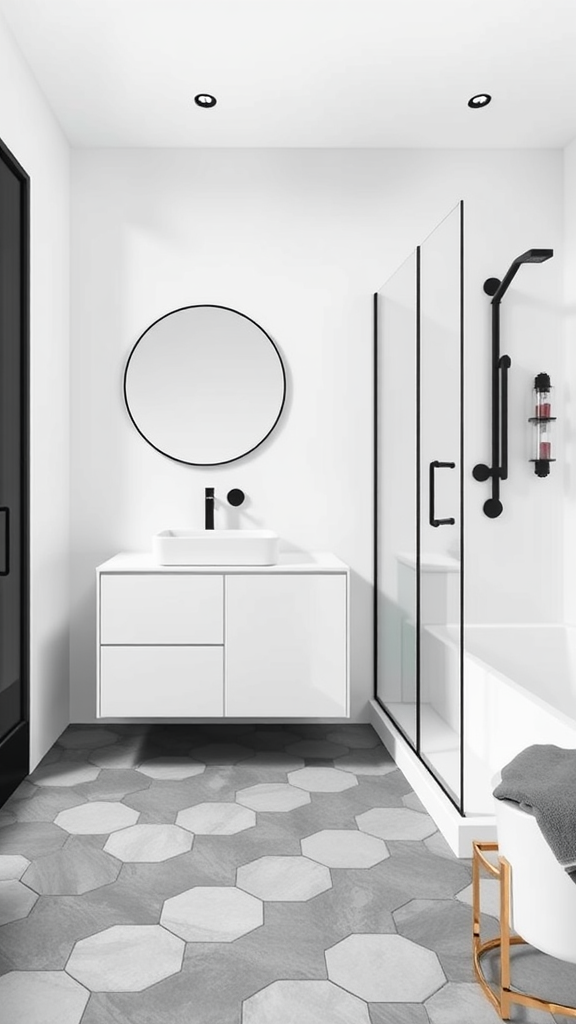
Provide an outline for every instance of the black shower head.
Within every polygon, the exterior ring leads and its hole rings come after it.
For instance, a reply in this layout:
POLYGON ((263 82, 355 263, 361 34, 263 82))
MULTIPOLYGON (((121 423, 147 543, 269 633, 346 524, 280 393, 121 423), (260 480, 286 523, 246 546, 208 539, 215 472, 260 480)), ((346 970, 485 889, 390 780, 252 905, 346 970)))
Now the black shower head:
POLYGON ((542 263, 549 259, 553 256, 553 249, 530 249, 517 258, 514 262, 518 264, 529 263, 542 263))

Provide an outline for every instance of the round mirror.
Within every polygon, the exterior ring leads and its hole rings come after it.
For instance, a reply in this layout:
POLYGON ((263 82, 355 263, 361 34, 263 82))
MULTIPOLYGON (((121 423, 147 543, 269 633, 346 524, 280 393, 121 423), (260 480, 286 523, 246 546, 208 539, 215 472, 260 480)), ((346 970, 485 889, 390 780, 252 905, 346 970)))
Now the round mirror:
POLYGON ((138 339, 128 359, 124 377, 124 392, 127 409, 136 429, 149 444, 163 454, 179 462, 199 466, 218 465, 242 458, 261 444, 276 426, 285 402, 286 378, 282 360, 274 342, 262 328, 247 316, 227 307, 212 305, 196 305, 175 310, 155 321, 138 339))

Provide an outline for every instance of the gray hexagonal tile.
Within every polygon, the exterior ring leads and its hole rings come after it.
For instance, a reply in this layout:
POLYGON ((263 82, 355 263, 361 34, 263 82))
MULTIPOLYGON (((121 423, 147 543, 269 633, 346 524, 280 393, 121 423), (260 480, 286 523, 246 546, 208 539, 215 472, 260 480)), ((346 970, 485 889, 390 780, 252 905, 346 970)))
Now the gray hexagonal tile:
POLYGON ((181 939, 158 925, 117 925, 106 929, 76 943, 66 966, 66 971, 88 989, 98 992, 139 992, 179 972, 182 966, 185 944, 181 939))
POLYGON ((304 759, 287 753, 281 750, 273 750, 265 749, 258 752, 252 757, 242 762, 242 767, 251 769, 268 768, 276 768, 280 771, 288 772, 301 768, 305 764, 304 759))
POLYGON ((121 866, 118 862, 101 851, 83 836, 72 836, 61 850, 39 858, 32 863, 23 876, 24 883, 40 895, 79 895, 109 884, 117 879, 121 866))
POLYGON ((209 745, 192 748, 192 756, 196 759, 208 765, 231 765, 247 759, 253 756, 254 751, 242 745, 233 743, 214 743, 209 745))
POLYGON ((431 854, 443 857, 450 860, 458 860, 455 853, 454 853, 441 833, 437 831, 424 840, 424 844, 431 854))
POLYGON ((193 841, 192 833, 175 825, 165 824, 138 824, 115 832, 109 837, 104 847, 105 852, 124 862, 138 862, 142 863, 161 862, 189 851, 192 847, 193 841))
POLYGON ((204 773, 206 765, 188 758, 170 757, 158 757, 142 762, 138 767, 138 771, 153 779, 162 780, 183 780, 204 773))
MULTIPOLYGON (((499 919, 500 913, 500 884, 498 880, 493 878, 480 878, 480 905, 482 913, 499 919)), ((472 906, 472 886, 471 884, 455 894, 457 899, 463 903, 472 906)))
POLYGON ((78 729, 74 728, 69 728, 60 737, 58 741, 59 746, 69 749, 79 749, 84 750, 107 746, 118 742, 119 738, 118 734, 99 726, 95 726, 78 729))
POLYGON ((285 749, 288 744, 298 742, 302 737, 285 729, 269 729, 259 729, 254 733, 250 735, 249 741, 251 746, 257 750, 276 750, 285 749))
POLYGON ((9 824, 0 830, 0 852, 4 855, 15 854, 22 855, 32 860, 61 848, 68 838, 67 832, 52 823, 35 821, 31 822, 9 824))
POLYGON ((59 761, 37 769, 32 775, 35 785, 42 787, 68 787, 96 780, 101 770, 98 766, 70 761, 59 761))
POLYGON ((19 971, 5 974, 0 979, 0 1002, 6 1022, 25 1022, 25 1024, 79 1024, 89 998, 88 991, 62 971, 19 971))
POLYGON ((383 808, 379 807, 364 812, 356 817, 356 821, 360 830, 383 839, 394 840, 422 840, 433 833, 436 829, 436 825, 429 816, 406 808, 383 808))
POLYGON ((259 899, 233 886, 198 886, 165 901, 161 917, 161 924, 188 942, 231 942, 243 935, 263 925, 263 904, 259 899))
POLYGON ((288 774, 289 783, 308 792, 341 792, 358 785, 356 777, 352 774, 328 767, 306 767, 288 774))
POLYGON ((379 737, 371 725, 367 724, 354 724, 343 726, 328 733, 327 740, 344 745, 352 749, 371 749, 382 745, 379 737))
POLYGON ((255 826, 256 822, 256 815, 252 810, 242 807, 235 803, 214 801, 202 803, 182 810, 177 814, 176 823, 183 828, 195 834, 202 835, 232 835, 255 826))
POLYGON ((287 783, 262 783, 238 791, 236 795, 237 802, 256 811, 287 812, 310 802, 310 795, 293 787, 287 783))
POLYGON ((138 740, 121 741, 114 745, 95 750, 89 755, 89 762, 101 768, 118 769, 136 769, 142 760, 143 744, 138 740))
MULTIPOLYGON (((473 1024, 496 1024, 500 1019, 476 983, 449 983, 427 1000, 426 1007, 431 1024, 463 1024, 463 1022, 473 1022, 473 1024)), ((544 1019, 541 1013, 538 1019, 544 1019)))
POLYGON ((0 881, 0 926, 26 917, 38 899, 38 895, 21 882, 14 879, 0 881))
POLYGON ((307 901, 332 886, 330 871, 324 866, 303 856, 264 856, 237 869, 237 886, 266 901, 307 901))
POLYGON ((301 847, 304 855, 329 867, 336 868, 369 868, 389 857, 389 853, 385 843, 381 840, 354 830, 337 830, 328 829, 316 833, 302 840, 301 847))
POLYGON ((73 834, 106 834, 129 826, 136 823, 140 813, 122 803, 102 801, 91 801, 60 812, 55 820, 55 824, 73 834))
POLYGON ((303 980, 305 981, 276 981, 246 1000, 243 1005, 242 1024, 314 1024, 371 1024, 366 1003, 328 981, 303 980))
POLYGON ((330 742, 326 740, 318 739, 310 739, 308 740, 303 740, 287 746, 286 750, 290 753, 306 758, 332 759, 348 753, 348 748, 340 744, 330 742))
POLYGON ((380 746, 373 749, 363 750, 357 750, 336 759, 334 767, 360 775, 384 775, 397 770, 397 767, 384 747, 380 746))
POLYGON ((0 855, 0 881, 16 879, 20 879, 26 870, 30 863, 28 859, 20 855, 0 855))
POLYGON ((421 1002, 438 989, 446 980, 436 954, 398 935, 377 935, 366 934, 350 936, 326 951, 326 960, 329 978, 337 984, 370 1002, 421 1002))
POLYGON ((402 796, 402 802, 404 806, 412 810, 423 813, 427 813, 424 805, 414 792, 411 792, 402 796))

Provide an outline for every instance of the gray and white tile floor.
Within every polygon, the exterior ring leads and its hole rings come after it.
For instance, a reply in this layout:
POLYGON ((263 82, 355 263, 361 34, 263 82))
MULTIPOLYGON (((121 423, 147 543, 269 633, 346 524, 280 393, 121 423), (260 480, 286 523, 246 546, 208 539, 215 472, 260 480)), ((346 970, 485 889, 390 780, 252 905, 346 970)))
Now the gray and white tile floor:
MULTIPOLYGON (((495 1024, 499 1019, 474 982, 471 959, 471 863, 456 860, 370 726, 165 726, 71 727, 0 812, 0 1024, 495 1024)), ((515 957, 513 978, 565 1002, 576 1002, 575 970, 527 949, 515 957)), ((485 933, 494 934, 496 905, 493 883, 487 880, 485 933)), ((547 1023, 551 1015, 516 1008, 512 1020, 547 1023)))

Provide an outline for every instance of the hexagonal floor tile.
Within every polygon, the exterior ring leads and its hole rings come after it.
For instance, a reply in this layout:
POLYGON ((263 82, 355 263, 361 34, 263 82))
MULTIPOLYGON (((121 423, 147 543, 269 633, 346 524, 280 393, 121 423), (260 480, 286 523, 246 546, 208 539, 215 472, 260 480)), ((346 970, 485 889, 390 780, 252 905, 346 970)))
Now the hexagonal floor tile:
POLYGON ((300 770, 288 773, 289 784, 309 792, 341 792, 358 785, 357 779, 351 774, 328 767, 305 767, 300 770))
MULTIPOLYGON (((480 878, 480 901, 481 913, 489 915, 498 919, 500 915, 500 884, 498 880, 493 878, 480 878)), ((456 893, 456 899, 472 907, 472 884, 456 893)))
POLYGON ((0 926, 26 917, 38 899, 38 895, 18 880, 13 879, 0 882, 0 926))
MULTIPOLYGON (((449 983, 426 1001, 426 1008, 431 1024, 463 1024, 463 1022, 473 1022, 473 1024, 497 1024, 499 1017, 483 994, 479 986, 475 983, 449 983)), ((540 1011, 538 1019, 546 1020, 544 1016, 540 1011)))
POLYGON ((326 960, 329 979, 370 1002, 422 1002, 447 981, 435 953, 398 935, 382 935, 358 934, 350 936, 326 951, 326 960))
POLYGON ((105 852, 124 862, 161 862, 189 851, 192 847, 193 841, 192 833, 175 825, 165 824, 138 824, 115 832, 109 837, 104 847, 105 852))
POLYGON ((336 759, 334 767, 346 771, 361 775, 384 775, 396 770, 398 768, 382 745, 373 749, 357 750, 336 759))
POLYGON ((311 802, 309 794, 297 789, 286 783, 262 783, 238 791, 236 795, 237 802, 256 811, 287 812, 311 802))
POLYGON ((214 887, 210 886, 198 886, 165 901, 161 917, 161 924, 188 942, 231 942, 243 935, 263 925, 263 905, 260 900, 233 886, 214 887))
POLYGON ((89 757, 89 762, 101 768, 120 769, 136 769, 142 760, 143 744, 138 740, 131 740, 127 741, 120 741, 118 744, 93 751, 89 757))
POLYGON ((354 724, 345 726, 328 733, 326 738, 330 741, 344 745, 352 749, 369 749, 381 746, 381 742, 379 737, 370 724, 354 724))
POLYGON ((246 829, 254 827, 256 823, 256 816, 253 811, 230 802, 205 802, 182 810, 177 814, 176 823, 183 828, 197 835, 233 835, 246 829))
POLYGON ((252 757, 241 763, 243 768, 274 768, 286 772, 295 770, 304 766, 304 759, 287 753, 281 750, 271 750, 265 749, 259 751, 252 757))
POLYGON ((40 895, 79 895, 109 884, 117 879, 121 864, 94 846, 93 842, 82 836, 72 836, 61 850, 39 858, 32 863, 23 877, 24 883, 40 895))
POLYGON ((232 743, 228 744, 223 743, 219 744, 215 743, 204 746, 192 748, 192 756, 196 759, 203 762, 208 765, 232 765, 252 757, 254 752, 248 748, 239 744, 232 743))
POLYGON ((0 1001, 6 1021, 21 1021, 27 1024, 79 1024, 89 998, 88 991, 62 971, 21 971, 8 973, 0 978, 0 1001))
POLYGON ((41 787, 66 787, 94 781, 100 773, 101 768, 97 766, 69 761, 59 761, 36 770, 32 777, 35 784, 41 787))
POLYGON ((366 1004, 361 1000, 328 981, 276 981, 245 1001, 243 1005, 242 1024, 318 1024, 370 1024, 370 1018, 366 1004))
POLYGON ((288 745, 286 748, 287 752, 306 758, 314 758, 331 759, 348 753, 348 748, 340 744, 333 743, 326 740, 314 739, 302 740, 296 743, 288 745))
POLYGON ((420 800, 414 792, 411 792, 401 797, 404 806, 408 808, 422 813, 426 813, 426 809, 420 800))
POLYGON ((71 834, 106 834, 127 827, 136 823, 140 813, 119 802, 91 801, 58 813, 54 823, 71 834))
POLYGON ((364 812, 356 817, 356 821, 360 830, 383 839, 394 840, 422 840, 436 831, 436 825, 428 815, 405 808, 383 808, 379 807, 364 812))
POLYGON ((302 854, 329 867, 338 868, 369 868, 387 858, 389 853, 384 841, 355 830, 327 830, 320 831, 301 840, 302 854))
POLYGON ((28 859, 20 855, 0 855, 0 881, 10 880, 14 879, 16 880, 20 879, 26 870, 30 863, 28 859))
POLYGON ((181 968, 185 946, 182 940, 158 925, 117 925, 77 942, 66 965, 66 971, 90 990, 98 992, 139 992, 160 981, 179 972, 181 968))
POLYGON ((203 774, 206 768, 205 764, 188 758, 170 757, 157 757, 141 763, 138 767, 138 771, 154 779, 161 780, 180 780, 203 774))
POLYGON ((330 873, 327 867, 302 856, 264 856, 237 869, 237 886, 266 901, 304 902, 331 888, 332 882, 330 873))
POLYGON ((97 726, 78 729, 69 729, 61 735, 58 741, 58 745, 67 749, 92 749, 109 745, 116 743, 119 739, 118 734, 104 728, 97 726))

